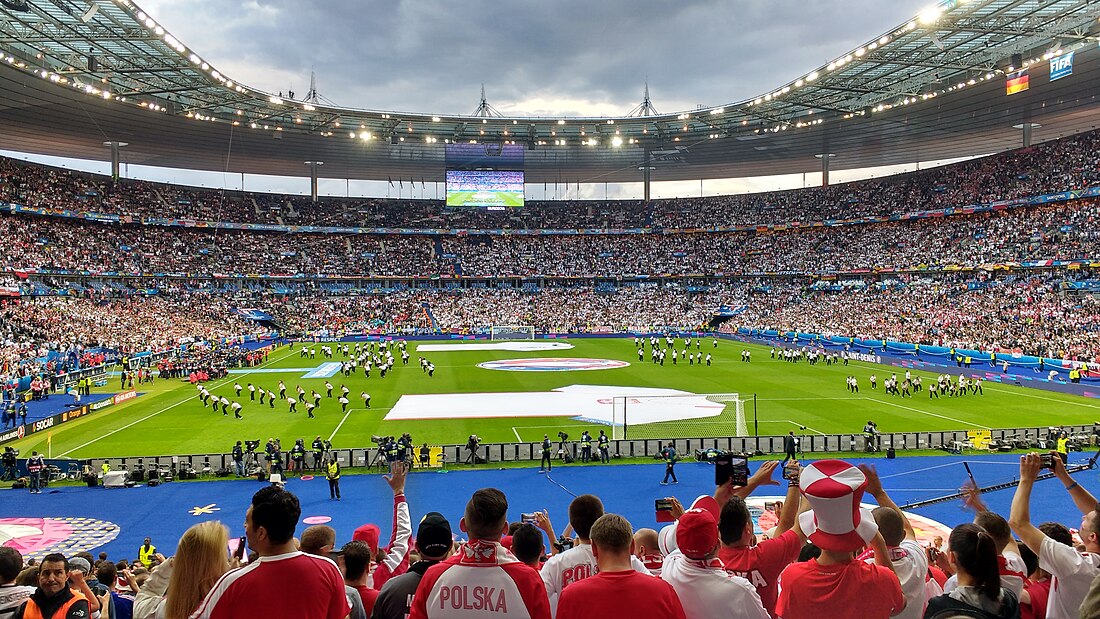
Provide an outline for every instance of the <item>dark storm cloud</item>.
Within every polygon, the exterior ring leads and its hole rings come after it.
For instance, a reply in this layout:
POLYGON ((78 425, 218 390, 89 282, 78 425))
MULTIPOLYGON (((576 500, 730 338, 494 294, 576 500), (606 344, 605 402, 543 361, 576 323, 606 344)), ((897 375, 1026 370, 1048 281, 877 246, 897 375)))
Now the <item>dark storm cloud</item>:
POLYGON ((233 78, 273 93, 293 88, 300 99, 306 93, 311 69, 317 72, 320 93, 343 106, 467 115, 475 109, 482 82, 491 104, 510 113, 569 115, 627 113, 640 99, 647 79, 655 105, 662 113, 727 103, 767 92, 882 34, 916 14, 929 1, 901 0, 896 2, 807 0, 662 2, 654 0, 534 1, 253 0, 228 11, 225 0, 147 0, 140 4, 180 39, 233 78))

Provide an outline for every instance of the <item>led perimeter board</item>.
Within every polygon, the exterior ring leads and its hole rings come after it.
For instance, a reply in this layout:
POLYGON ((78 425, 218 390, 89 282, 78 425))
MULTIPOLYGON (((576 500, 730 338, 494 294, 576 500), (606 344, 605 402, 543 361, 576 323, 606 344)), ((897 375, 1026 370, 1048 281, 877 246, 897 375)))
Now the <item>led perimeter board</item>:
POLYGON ((486 207, 490 209, 500 209, 520 207, 524 205, 524 173, 520 171, 478 170, 458 170, 448 169, 446 173, 446 205, 450 207, 486 207))

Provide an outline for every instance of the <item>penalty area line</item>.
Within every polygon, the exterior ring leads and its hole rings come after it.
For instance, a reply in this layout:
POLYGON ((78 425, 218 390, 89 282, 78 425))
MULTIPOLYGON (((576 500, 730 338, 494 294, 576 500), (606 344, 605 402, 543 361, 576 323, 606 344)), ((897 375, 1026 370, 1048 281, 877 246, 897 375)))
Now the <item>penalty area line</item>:
MULTIPOLYGON (((194 396, 189 395, 182 400, 123 426, 92 439, 59 455, 58 457, 64 457, 74 452, 97 442, 112 435, 158 415, 184 403, 191 401, 194 396)), ((229 376, 224 380, 214 385, 213 389, 229 384, 242 375, 238 374, 229 376)), ((252 369, 259 369, 262 367, 282 360, 289 356, 289 350, 288 353, 263 365, 252 369)), ((252 373, 248 371, 245 375, 252 373)))

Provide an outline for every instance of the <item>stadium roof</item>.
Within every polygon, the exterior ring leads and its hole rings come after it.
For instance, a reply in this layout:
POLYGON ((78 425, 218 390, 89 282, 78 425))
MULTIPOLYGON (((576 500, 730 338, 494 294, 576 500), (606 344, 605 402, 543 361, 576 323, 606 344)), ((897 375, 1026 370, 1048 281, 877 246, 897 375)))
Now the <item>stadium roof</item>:
POLYGON ((486 104, 477 115, 459 116, 336 107, 319 102, 284 99, 240 84, 217 70, 129 0, 0 0, 0 148, 42 154, 103 160, 108 156, 104 141, 123 141, 125 162, 176 168, 299 176, 307 176, 306 161, 324 161, 321 175, 328 178, 442 180, 450 144, 484 145, 484 167, 516 167, 498 158, 503 146, 522 150, 528 182, 628 182, 641 180, 640 166, 652 167, 652 180, 722 178, 815 171, 820 168, 819 154, 830 153, 833 170, 987 154, 1020 146, 1020 125, 1033 123, 1036 142, 1100 126, 1100 104, 1093 89, 1100 66, 1100 0, 950 0, 791 81, 752 99, 716 107, 659 115, 642 105, 630 116, 589 118, 503 117, 486 104), (1051 81, 1047 60, 1073 51, 1073 76, 1051 81), (1007 72, 1028 67, 1031 89, 1006 96, 1007 72))

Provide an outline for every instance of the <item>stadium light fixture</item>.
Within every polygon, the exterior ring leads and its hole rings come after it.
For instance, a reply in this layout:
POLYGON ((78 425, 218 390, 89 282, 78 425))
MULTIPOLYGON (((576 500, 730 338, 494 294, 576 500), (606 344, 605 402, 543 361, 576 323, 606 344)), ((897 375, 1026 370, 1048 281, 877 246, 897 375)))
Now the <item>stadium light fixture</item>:
POLYGON ((613 147, 621 147, 623 143, 623 139, 619 136, 615 136, 611 139, 611 143, 613 147))
POLYGON ((268 99, 270 103, 277 105, 281 105, 284 104, 284 100, 280 98, 275 96, 270 96, 268 99))

